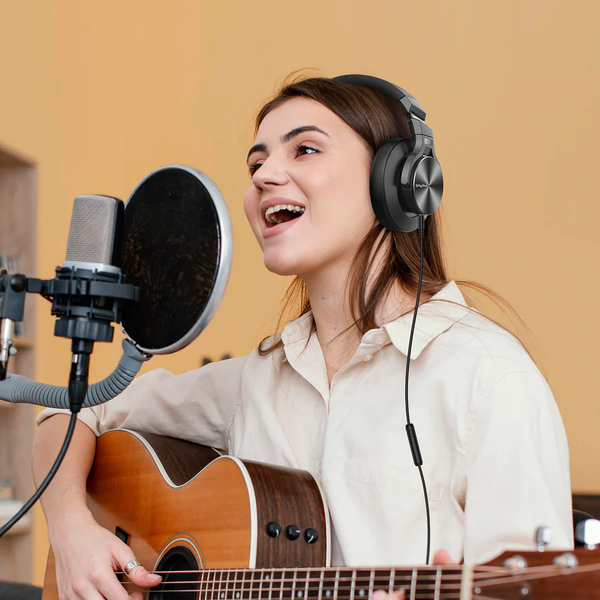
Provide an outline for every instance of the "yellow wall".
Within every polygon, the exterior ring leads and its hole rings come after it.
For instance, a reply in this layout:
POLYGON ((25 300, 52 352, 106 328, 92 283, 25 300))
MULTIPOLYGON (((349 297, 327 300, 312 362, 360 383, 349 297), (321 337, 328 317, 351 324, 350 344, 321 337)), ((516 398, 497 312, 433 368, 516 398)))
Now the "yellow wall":
MULTIPOLYGON (((356 72, 384 77, 410 90, 426 108, 445 177, 444 209, 452 277, 485 282, 513 303, 538 340, 531 347, 554 391, 566 425, 571 448, 573 489, 600 492, 600 400, 597 381, 600 329, 599 234, 600 211, 594 173, 598 162, 600 79, 598 75, 600 4, 595 0, 517 0, 410 2, 403 0, 206 1, 202 0, 0 0, 0 141, 35 158, 39 165, 38 275, 47 279, 64 259, 73 197, 86 193, 104 193, 126 199, 138 181, 154 168, 171 163, 189 164, 207 173, 221 189, 231 212, 235 244, 232 275, 219 312, 200 339, 184 352, 150 362, 179 372, 199 366, 202 356, 245 355, 270 328, 287 281, 267 272, 242 210, 242 196, 248 184, 243 158, 252 141, 251 116, 286 74, 301 67, 318 67, 325 76, 356 72)), ((37 309, 37 379, 63 385, 68 370, 69 342, 53 338, 54 321, 42 300, 37 309)), ((112 371, 120 345, 98 346, 93 358, 94 381, 112 371)), ((38 517, 36 540, 36 582, 42 579, 46 548, 44 525, 38 517)))

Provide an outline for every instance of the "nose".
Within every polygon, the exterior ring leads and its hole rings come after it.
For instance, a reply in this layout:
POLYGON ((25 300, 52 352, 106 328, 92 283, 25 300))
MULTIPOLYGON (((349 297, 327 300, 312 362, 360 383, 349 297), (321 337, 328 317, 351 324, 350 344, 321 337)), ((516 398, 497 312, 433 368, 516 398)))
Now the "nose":
POLYGON ((284 161, 278 158, 276 154, 272 154, 263 161, 252 177, 252 183, 261 189, 270 185, 285 185, 289 180, 289 176, 285 168, 284 161))

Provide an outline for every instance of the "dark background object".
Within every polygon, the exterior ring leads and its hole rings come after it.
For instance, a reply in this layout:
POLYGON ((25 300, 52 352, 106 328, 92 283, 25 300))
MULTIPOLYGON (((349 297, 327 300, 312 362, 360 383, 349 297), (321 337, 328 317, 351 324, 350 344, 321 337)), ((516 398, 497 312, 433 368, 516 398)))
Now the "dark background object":
POLYGON ((37 587, 25 584, 21 584, 4 582, 0 582, 0 600, 41 600, 42 596, 42 588, 37 587))
POLYGON ((582 511, 589 514, 596 519, 600 520, 600 495, 588 494, 573 494, 573 509, 582 511))

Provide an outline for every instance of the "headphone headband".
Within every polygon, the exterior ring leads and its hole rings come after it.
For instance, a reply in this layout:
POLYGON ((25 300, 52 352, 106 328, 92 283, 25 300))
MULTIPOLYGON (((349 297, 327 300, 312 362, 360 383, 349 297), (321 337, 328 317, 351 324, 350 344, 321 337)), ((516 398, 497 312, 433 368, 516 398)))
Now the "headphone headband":
POLYGON ((353 85, 359 85, 375 89, 383 93, 396 102, 406 116, 410 119, 414 116, 424 122, 426 117, 426 112, 420 104, 412 95, 402 88, 392 83, 382 79, 366 75, 352 74, 334 77, 333 80, 353 85))

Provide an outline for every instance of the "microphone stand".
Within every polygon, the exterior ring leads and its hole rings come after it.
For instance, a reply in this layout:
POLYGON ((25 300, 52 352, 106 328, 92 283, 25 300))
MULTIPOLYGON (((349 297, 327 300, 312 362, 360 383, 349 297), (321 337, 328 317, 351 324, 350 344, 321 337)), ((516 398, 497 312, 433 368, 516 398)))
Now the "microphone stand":
MULTIPOLYGON (((57 267, 55 280, 28 278, 22 274, 9 274, 4 270, 0 271, 0 381, 6 380, 12 340, 11 335, 14 322, 22 321, 26 293, 37 293, 52 302, 52 314, 59 316, 55 326, 55 335, 72 339, 72 355, 68 389, 68 401, 71 412, 71 418, 66 436, 55 463, 36 492, 24 505, 0 530, 0 538, 31 508, 50 483, 63 460, 75 429, 76 417, 87 397, 90 358, 95 341, 112 341, 114 332, 111 322, 120 322, 123 302, 139 299, 139 289, 131 284, 126 284, 124 275, 119 270, 109 273, 77 267, 57 267)), ((142 355, 131 343, 127 349, 124 341, 124 354, 116 371, 128 375, 120 381, 126 388, 148 356, 142 355)), ((43 386, 30 382, 34 385, 24 388, 34 393, 45 387, 49 390, 49 397, 53 394, 52 386, 43 386)), ((98 401, 105 401, 121 391, 117 386, 115 394, 106 394, 98 401)))

